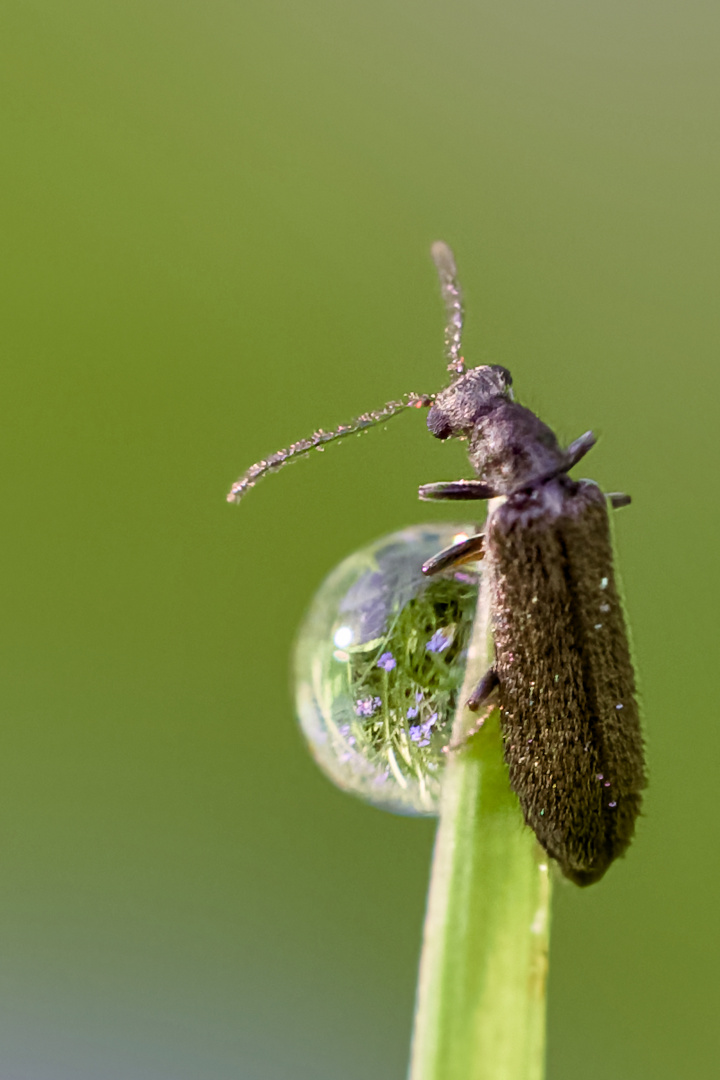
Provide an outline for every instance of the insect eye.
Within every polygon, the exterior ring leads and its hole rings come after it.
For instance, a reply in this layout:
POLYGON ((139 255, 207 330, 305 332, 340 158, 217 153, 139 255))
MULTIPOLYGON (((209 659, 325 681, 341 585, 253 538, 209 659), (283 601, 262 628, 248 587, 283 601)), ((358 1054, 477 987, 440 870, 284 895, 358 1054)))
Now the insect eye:
POLYGON ((331 573, 316 593, 299 635, 295 656, 296 703, 300 724, 315 759, 336 785, 378 806, 402 814, 431 815, 437 812, 441 771, 448 756, 442 750, 447 745, 464 673, 467 648, 477 601, 479 574, 467 567, 430 579, 422 575, 421 565, 441 549, 475 531, 473 526, 420 525, 389 535, 350 556, 331 573))
POLYGON ((427 426, 430 432, 437 438, 443 440, 451 437, 453 433, 453 429, 445 413, 438 406, 434 405, 429 410, 427 421, 427 426))
POLYGON ((509 370, 500 365, 491 365, 498 378, 498 381, 502 384, 505 389, 509 389, 512 386, 513 382, 512 376, 509 370))

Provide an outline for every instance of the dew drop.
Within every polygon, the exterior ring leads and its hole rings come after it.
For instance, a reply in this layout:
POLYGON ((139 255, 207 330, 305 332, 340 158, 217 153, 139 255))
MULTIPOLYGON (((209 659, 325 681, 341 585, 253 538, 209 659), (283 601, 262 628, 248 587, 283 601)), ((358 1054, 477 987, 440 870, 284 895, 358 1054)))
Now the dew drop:
POLYGON ((451 571, 428 578, 421 573, 422 563, 455 541, 459 533, 472 535, 473 527, 450 524, 418 525, 382 538, 348 557, 327 577, 316 594, 299 632, 294 659, 296 704, 300 725, 317 764, 337 786, 382 808, 401 814, 432 815, 437 813, 442 769, 464 669, 477 598, 479 573, 465 567, 461 576, 451 571))

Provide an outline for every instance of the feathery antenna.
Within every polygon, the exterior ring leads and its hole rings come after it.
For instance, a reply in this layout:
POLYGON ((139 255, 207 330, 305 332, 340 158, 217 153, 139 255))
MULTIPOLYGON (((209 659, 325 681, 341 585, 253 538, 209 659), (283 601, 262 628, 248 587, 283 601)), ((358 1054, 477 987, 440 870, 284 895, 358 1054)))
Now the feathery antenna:
MULTIPOLYGON (((422 395, 411 393, 405 395, 401 400, 389 402, 379 410, 365 413, 349 423, 329 432, 320 429, 307 438, 292 444, 288 448, 280 450, 250 467, 233 485, 227 497, 227 502, 236 503, 266 475, 277 471, 290 462, 309 453, 314 449, 323 449, 326 444, 363 431, 390 419, 408 407, 427 408, 432 404, 435 395, 422 395)), ((465 373, 464 359, 461 355, 463 320, 462 294, 457 278, 457 273, 453 254, 448 245, 441 241, 432 244, 431 253, 440 279, 441 293, 446 312, 445 341, 445 355, 448 370, 456 377, 465 373)))
POLYGON ((442 241, 436 241, 431 248, 431 253, 439 275, 442 297, 445 307, 446 318, 445 337, 445 355, 447 363, 447 370, 457 377, 465 372, 464 360, 461 354, 463 321, 462 293, 457 278, 457 272, 453 253, 449 246, 442 241))
POLYGON ((329 432, 320 429, 307 438, 292 444, 286 449, 280 450, 250 467, 233 485, 227 497, 228 502, 236 503, 267 474, 277 471, 286 464, 314 449, 321 449, 328 443, 356 433, 360 433, 391 418, 407 408, 427 408, 432 402, 433 396, 408 393, 401 400, 389 402, 379 410, 365 413, 349 423, 329 432))

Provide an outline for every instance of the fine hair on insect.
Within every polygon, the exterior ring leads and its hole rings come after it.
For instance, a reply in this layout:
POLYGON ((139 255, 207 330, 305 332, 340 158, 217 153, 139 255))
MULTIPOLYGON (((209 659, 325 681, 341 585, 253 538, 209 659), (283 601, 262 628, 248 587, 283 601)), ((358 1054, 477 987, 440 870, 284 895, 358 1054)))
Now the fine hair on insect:
POLYGON ((438 241, 432 248, 445 309, 445 356, 450 384, 434 396, 411 393, 330 432, 321 430, 253 465, 232 487, 227 500, 236 503, 264 476, 316 448, 382 423, 409 408, 428 408, 427 427, 437 439, 459 438, 466 442, 474 478, 423 484, 418 493, 425 501, 493 501, 481 531, 438 553, 423 565, 423 574, 434 575, 468 561, 485 560, 495 658, 467 703, 472 710, 499 708, 505 761, 525 819, 548 854, 556 859, 564 875, 580 886, 596 882, 631 842, 645 784, 644 752, 627 631, 615 579, 608 509, 628 505, 628 495, 602 492, 592 480, 574 480, 568 473, 596 443, 592 431, 585 432, 563 449, 550 427, 514 399, 510 372, 495 363, 467 369, 462 354, 463 307, 453 254, 447 245, 438 241))

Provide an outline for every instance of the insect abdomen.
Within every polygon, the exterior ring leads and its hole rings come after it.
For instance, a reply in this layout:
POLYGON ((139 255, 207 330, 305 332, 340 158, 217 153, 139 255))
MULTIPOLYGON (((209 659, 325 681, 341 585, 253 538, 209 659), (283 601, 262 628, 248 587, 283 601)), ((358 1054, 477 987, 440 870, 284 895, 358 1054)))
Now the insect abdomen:
POLYGON ((564 874, 579 885, 595 882, 630 843, 644 785, 643 749, 626 628, 614 581, 606 499, 593 482, 574 482, 563 475, 529 492, 512 496, 491 515, 487 527, 486 565, 491 576, 494 631, 505 757, 526 821, 550 855, 558 861, 564 874))

